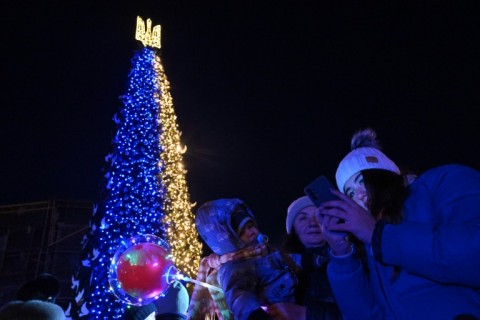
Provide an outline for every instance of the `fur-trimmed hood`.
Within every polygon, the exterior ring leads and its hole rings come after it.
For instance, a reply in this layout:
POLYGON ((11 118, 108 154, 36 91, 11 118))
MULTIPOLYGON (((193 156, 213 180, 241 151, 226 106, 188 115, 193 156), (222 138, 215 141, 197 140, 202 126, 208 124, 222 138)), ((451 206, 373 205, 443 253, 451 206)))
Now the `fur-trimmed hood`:
POLYGON ((256 220, 252 212, 242 200, 238 199, 218 199, 206 203, 198 208, 195 219, 196 228, 199 234, 205 242, 215 254, 220 255, 236 251, 245 247, 247 245, 242 242, 232 226, 231 218, 233 213, 239 210, 246 212, 257 225, 256 220))

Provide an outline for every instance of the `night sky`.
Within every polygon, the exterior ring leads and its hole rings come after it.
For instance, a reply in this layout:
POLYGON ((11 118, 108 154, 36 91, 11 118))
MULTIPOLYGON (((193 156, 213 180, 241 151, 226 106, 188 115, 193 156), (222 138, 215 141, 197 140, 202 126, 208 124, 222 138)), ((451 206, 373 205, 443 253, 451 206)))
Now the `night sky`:
POLYGON ((354 131, 368 126, 376 129, 385 152, 398 164, 420 172, 431 167, 447 163, 462 163, 480 169, 479 119, 480 33, 479 5, 467 2, 438 2, 411 4, 401 1, 182 1, 128 1, 136 4, 80 2, 74 5, 56 0, 47 3, 10 1, 1 8, 1 43, 2 81, 0 101, 0 206, 53 199, 97 200, 106 157, 116 130, 112 117, 121 107, 119 96, 125 93, 133 53, 143 45, 134 39, 137 14, 163 26, 161 58, 168 78, 183 142, 187 147, 185 163, 191 199, 198 204, 220 197, 237 197, 246 201, 257 216, 261 229, 275 241, 283 234, 286 209, 290 202, 303 194, 303 186, 322 173, 333 179, 337 164, 349 150, 350 137, 354 131))

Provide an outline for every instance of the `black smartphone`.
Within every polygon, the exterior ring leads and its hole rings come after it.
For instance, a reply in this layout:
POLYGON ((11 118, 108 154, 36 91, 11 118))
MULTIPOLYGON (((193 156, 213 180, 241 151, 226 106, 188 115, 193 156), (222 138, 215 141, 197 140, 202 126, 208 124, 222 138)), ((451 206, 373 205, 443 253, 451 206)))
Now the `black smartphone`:
MULTIPOLYGON (((304 189, 305 194, 309 197, 312 202, 318 207, 323 203, 330 200, 340 200, 337 196, 331 193, 330 189, 336 189, 326 176, 322 175, 307 185, 304 189)), ((348 233, 344 232, 337 231, 337 233, 343 236, 347 236, 348 233)), ((338 223, 345 223, 341 219, 338 223)))
POLYGON ((326 176, 322 175, 317 178, 306 186, 304 189, 305 194, 309 197, 312 202, 318 207, 324 202, 331 200, 338 200, 338 197, 330 192, 331 189, 336 189, 326 176))

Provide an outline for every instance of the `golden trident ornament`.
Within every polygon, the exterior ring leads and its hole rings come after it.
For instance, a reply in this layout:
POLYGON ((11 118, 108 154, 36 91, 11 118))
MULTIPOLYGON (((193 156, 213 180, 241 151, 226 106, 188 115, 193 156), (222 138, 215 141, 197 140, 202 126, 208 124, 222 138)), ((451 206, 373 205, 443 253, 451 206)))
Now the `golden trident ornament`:
POLYGON ((147 19, 146 26, 143 19, 139 16, 137 16, 137 22, 135 39, 142 42, 144 46, 149 46, 154 47, 160 49, 161 47, 161 25, 154 26, 152 31, 152 23, 151 19, 147 19))

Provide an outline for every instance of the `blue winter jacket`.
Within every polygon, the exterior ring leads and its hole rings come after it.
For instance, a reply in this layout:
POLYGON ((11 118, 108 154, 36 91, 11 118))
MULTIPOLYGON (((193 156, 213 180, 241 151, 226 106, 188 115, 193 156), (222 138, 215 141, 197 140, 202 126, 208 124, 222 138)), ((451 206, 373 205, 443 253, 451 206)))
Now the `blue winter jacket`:
POLYGON ((329 279, 337 302, 345 319, 419 319, 452 320, 461 315, 480 317, 480 172, 470 168, 458 165, 448 165, 432 169, 421 175, 410 187, 409 194, 404 204, 403 221, 399 224, 385 224, 379 242, 371 244, 380 250, 374 258, 371 246, 366 246, 369 273, 365 272, 360 261, 352 255, 341 257, 332 257, 328 270, 329 279))
MULTIPOLYGON (((231 261, 220 266, 218 273, 218 280, 224 290, 226 301, 236 320, 257 319, 271 319, 260 307, 279 302, 295 302, 294 292, 297 280, 284 257, 279 251, 274 251, 265 256, 231 261)), ((221 255, 239 250, 246 247, 231 226, 231 214, 238 209, 246 211, 255 222, 254 216, 246 206, 244 202, 238 199, 221 199, 208 202, 198 209, 196 215, 196 227, 200 235, 214 253, 221 255)))

